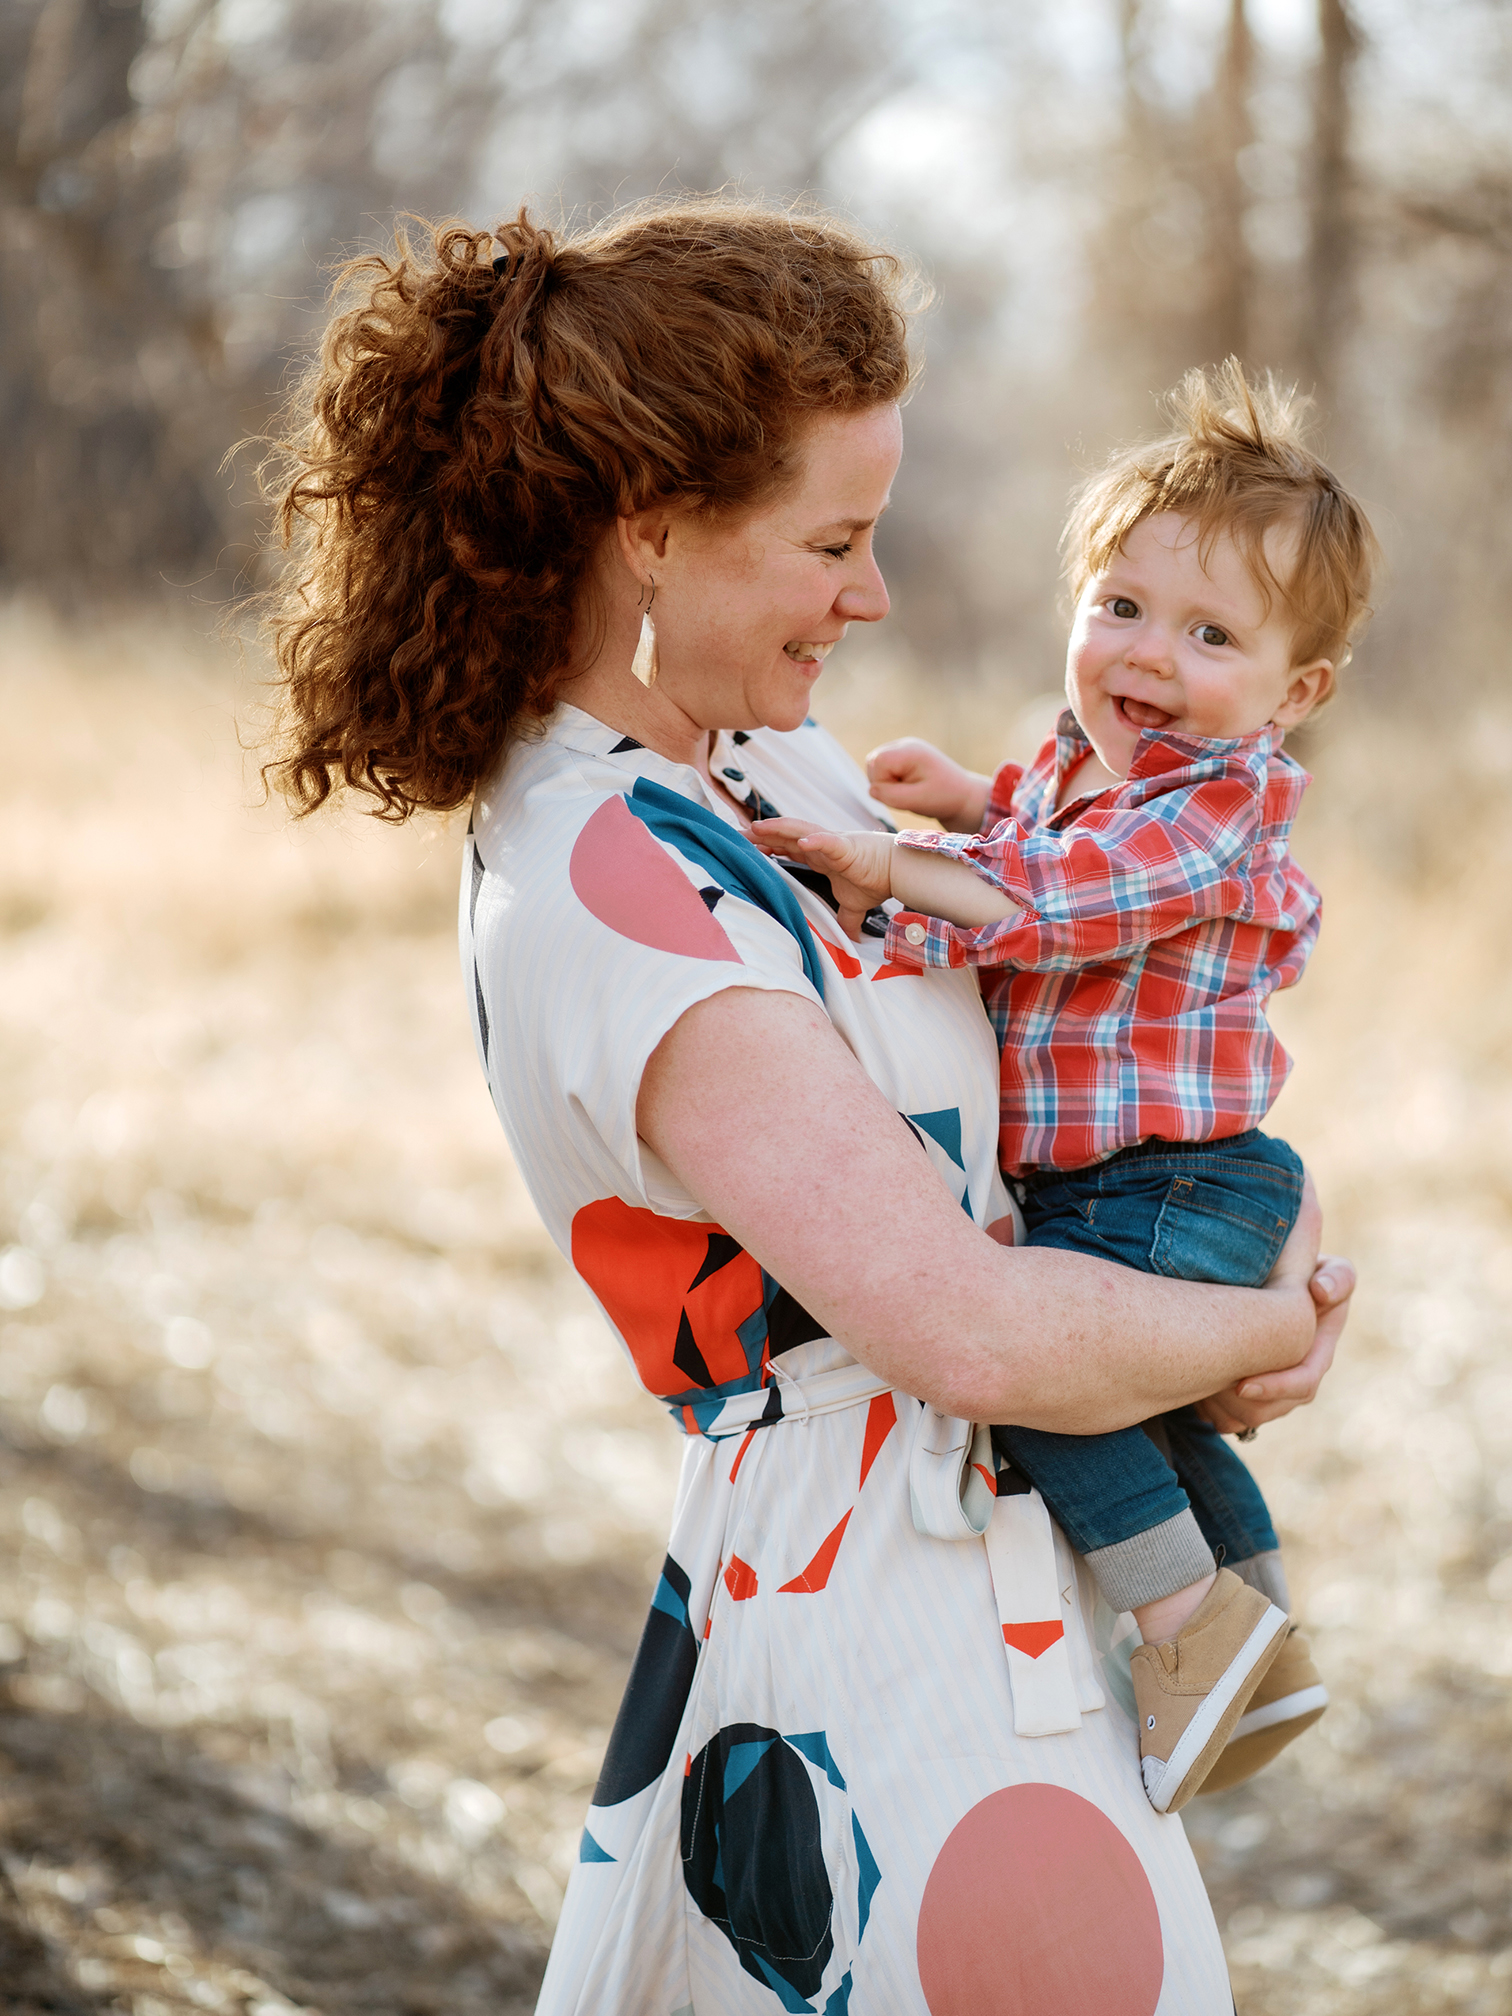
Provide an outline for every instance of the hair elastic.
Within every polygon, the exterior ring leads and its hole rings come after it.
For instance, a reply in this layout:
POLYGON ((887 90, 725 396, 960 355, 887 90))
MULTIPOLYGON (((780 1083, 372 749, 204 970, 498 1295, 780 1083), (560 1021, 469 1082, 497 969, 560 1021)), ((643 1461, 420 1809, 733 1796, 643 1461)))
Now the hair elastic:
POLYGON ((502 279, 507 277, 510 264, 510 256, 507 252, 493 258, 491 263, 493 272, 496 278, 502 279))

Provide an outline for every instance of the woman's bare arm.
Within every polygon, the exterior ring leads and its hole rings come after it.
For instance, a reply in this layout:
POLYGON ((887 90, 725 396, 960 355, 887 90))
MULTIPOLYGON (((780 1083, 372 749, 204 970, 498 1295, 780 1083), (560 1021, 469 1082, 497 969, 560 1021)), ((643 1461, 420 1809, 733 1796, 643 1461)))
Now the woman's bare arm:
MULTIPOLYGON (((1052 1249, 1001 1249, 965 1218, 898 1114, 891 1109, 816 1006, 795 996, 733 988, 692 1007, 664 1038, 646 1067, 637 1107, 640 1136, 708 1211, 835 1336, 878 1376, 954 1416, 1077 1433, 1104 1432, 1305 1362, 1319 1326, 1308 1282, 1316 1255, 1316 1216, 1291 1239, 1272 1283, 1261 1291, 1183 1284, 1052 1249)), ((1241 1402, 1230 1392, 1223 1397, 1243 1418, 1269 1418, 1265 1402, 1241 1402)))

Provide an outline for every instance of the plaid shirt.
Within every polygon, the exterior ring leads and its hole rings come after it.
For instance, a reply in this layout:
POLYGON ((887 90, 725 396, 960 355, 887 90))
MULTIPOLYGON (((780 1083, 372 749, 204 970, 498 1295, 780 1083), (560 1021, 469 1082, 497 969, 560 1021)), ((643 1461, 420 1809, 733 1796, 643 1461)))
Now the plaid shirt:
POLYGON ((900 843, 961 858, 1023 909, 987 928, 964 928, 906 911, 892 917, 885 951, 894 968, 975 965, 1001 1051, 1001 1161, 1008 1175, 1086 1167, 1146 1139, 1214 1141, 1261 1123, 1285 1081, 1291 1062, 1264 1019, 1268 995, 1298 980, 1319 930, 1320 896, 1288 856, 1288 833, 1309 777, 1279 749, 1272 730, 1228 741, 1147 730, 1124 782, 1054 811, 1063 780, 1091 747, 1069 711, 1028 770, 1008 763, 994 780, 980 836, 905 832, 900 843))

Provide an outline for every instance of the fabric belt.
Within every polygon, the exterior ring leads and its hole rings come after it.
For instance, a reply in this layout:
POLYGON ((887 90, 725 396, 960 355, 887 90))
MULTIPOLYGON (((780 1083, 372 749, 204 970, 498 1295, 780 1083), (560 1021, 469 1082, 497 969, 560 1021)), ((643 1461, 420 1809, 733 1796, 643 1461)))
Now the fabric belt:
MULTIPOLYGON (((1083 1570, 1037 1490, 997 1497, 995 1460, 988 1426, 950 1417, 890 1386, 857 1362, 834 1367, 800 1380, 772 1362, 774 1385, 722 1401, 717 1417, 707 1425, 689 1423, 689 1431, 718 1441, 760 1427, 797 1423, 861 1406, 890 1393, 908 1443, 908 1480, 913 1527, 922 1535, 943 1542, 984 1541, 1010 1682, 1016 1735, 1057 1735, 1080 1727, 1082 1714, 1105 1706, 1084 1624, 1078 1581, 1083 1570)), ((1109 1656, 1115 1658, 1134 1627, 1114 1632, 1109 1656)))

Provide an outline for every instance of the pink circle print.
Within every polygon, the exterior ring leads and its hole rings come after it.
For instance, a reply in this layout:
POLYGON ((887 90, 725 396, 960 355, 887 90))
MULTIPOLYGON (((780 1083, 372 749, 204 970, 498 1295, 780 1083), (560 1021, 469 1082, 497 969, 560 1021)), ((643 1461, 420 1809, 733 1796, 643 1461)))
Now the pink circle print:
POLYGON ((930 2016, 1154 2016, 1163 1981, 1163 1950, 1158 1910, 1149 1881, 1134 1848, 1100 1809, 1068 1790, 1039 1782, 1003 1788, 974 1805, 951 1832, 934 1862, 919 1913, 916 1957, 930 2016))
POLYGON ((631 812, 622 794, 606 798, 582 826, 570 856, 569 875, 576 897, 599 921, 624 937, 657 950, 700 959, 742 963, 741 956, 692 883, 642 821, 631 812))

